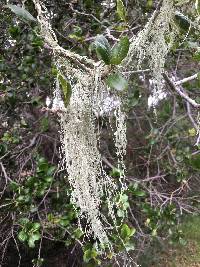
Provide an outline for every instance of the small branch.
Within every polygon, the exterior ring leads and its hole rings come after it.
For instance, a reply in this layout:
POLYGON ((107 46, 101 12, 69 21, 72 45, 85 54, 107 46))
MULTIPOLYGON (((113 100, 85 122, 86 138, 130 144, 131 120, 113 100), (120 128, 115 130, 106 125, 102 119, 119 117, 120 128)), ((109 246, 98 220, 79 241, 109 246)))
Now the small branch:
POLYGON ((115 169, 114 165, 113 165, 104 157, 102 157, 102 161, 109 167, 112 169, 115 169))
POLYGON ((149 23, 153 24, 156 20, 158 16, 160 13, 160 9, 162 5, 164 0, 160 0, 158 4, 157 5, 156 9, 153 14, 149 22, 149 23))
POLYGON ((104 25, 103 24, 103 23, 91 13, 92 14, 84 13, 86 12, 81 12, 79 11, 74 9, 72 4, 70 2, 69 6, 74 13, 85 16, 93 18, 96 22, 100 24, 103 28, 108 28, 104 25))
POLYGON ((188 95, 183 89, 183 88, 181 89, 178 87, 176 83, 175 83, 171 80, 170 79, 166 73, 163 73, 163 76, 166 82, 170 87, 173 91, 174 90, 183 98, 188 102, 194 107, 198 109, 200 109, 200 104, 198 104, 195 100, 191 99, 188 95))
POLYGON ((7 175, 6 170, 2 162, 0 162, 0 166, 4 175, 4 176, 6 180, 6 185, 8 181, 8 180, 12 182, 12 179, 7 175))
POLYGON ((198 125, 197 124, 193 118, 191 112, 191 107, 189 106, 191 106, 189 102, 186 103, 187 107, 187 113, 190 120, 196 130, 198 131, 198 125))
POLYGON ((191 81, 198 78, 198 74, 200 74, 198 73, 196 74, 195 74, 189 77, 183 79, 174 83, 176 86, 179 85, 180 85, 189 81, 191 81))
POLYGON ((130 71, 126 71, 122 73, 124 74, 134 74, 147 73, 151 72, 151 70, 149 69, 145 69, 144 70, 140 70, 130 71))

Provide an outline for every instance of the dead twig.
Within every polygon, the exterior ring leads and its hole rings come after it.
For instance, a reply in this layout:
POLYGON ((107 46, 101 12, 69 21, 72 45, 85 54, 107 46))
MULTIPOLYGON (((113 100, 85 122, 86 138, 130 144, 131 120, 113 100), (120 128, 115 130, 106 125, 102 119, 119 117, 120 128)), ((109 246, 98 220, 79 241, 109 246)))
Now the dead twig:
POLYGON ((200 104, 196 102, 196 101, 189 97, 187 93, 182 89, 184 88, 181 88, 174 82, 170 79, 166 73, 163 73, 163 76, 166 82, 172 90, 174 90, 183 98, 188 102, 195 108, 200 109, 200 104))

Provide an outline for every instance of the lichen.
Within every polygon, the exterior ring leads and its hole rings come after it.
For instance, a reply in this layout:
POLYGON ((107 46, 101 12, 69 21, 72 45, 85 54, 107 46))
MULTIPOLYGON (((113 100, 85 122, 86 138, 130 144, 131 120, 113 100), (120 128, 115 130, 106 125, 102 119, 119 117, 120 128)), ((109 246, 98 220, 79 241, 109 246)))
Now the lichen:
MULTIPOLYGON (((102 110, 99 99, 103 100, 102 96, 106 95, 110 95, 109 89, 106 85, 102 76, 104 69, 102 64, 96 63, 86 57, 80 56, 59 46, 56 36, 49 22, 49 18, 48 11, 42 3, 38 0, 33 0, 38 13, 38 19, 41 30, 40 34, 44 38, 46 45, 52 49, 54 64, 58 70, 70 84, 72 89, 72 94, 67 108, 63 103, 60 85, 57 78, 54 94, 53 107, 59 114, 61 129, 60 134, 62 146, 61 149, 61 162, 72 190, 71 199, 79 211, 79 215, 80 227, 86 218, 85 232, 88 237, 92 236, 101 243, 109 243, 108 234, 105 228, 110 227, 109 220, 100 212, 101 208, 103 195, 107 197, 108 213, 108 217, 112 217, 113 227, 115 227, 114 201, 118 192, 118 187, 115 181, 104 170, 100 153, 98 147, 99 134, 96 130, 96 121, 95 110, 102 110)), ((116 128, 114 132, 117 154, 121 168, 124 169, 123 160, 123 156, 126 150, 126 129, 125 116, 121 108, 122 104, 118 96, 113 97, 119 101, 117 106, 113 106, 116 116, 116 128)), ((122 191, 125 186, 123 186, 124 171, 120 178, 120 190, 122 191)))
POLYGON ((172 45, 174 38, 174 32, 170 28, 170 23, 172 22, 174 15, 174 11, 173 0, 164 0, 160 9, 155 11, 145 26, 144 29, 139 32, 137 36, 133 37, 131 43, 125 66, 131 66, 131 64, 134 68, 136 63, 139 70, 143 63, 147 64, 151 71, 154 81, 155 85, 152 94, 153 98, 157 98, 159 94, 162 90, 163 84, 162 79, 163 81, 162 72, 163 74, 166 58, 166 57, 172 45))

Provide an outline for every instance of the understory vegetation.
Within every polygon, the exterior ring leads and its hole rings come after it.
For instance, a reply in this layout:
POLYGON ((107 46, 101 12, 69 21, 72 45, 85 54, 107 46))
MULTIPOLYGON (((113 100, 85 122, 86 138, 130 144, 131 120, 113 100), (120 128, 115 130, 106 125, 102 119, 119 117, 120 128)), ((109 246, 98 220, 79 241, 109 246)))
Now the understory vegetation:
POLYGON ((7 267, 105 266, 179 267, 200 266, 200 81, 200 45, 199 40, 200 0, 104 0, 69 0, 2 0, 0 4, 0 203, 0 266, 7 267))

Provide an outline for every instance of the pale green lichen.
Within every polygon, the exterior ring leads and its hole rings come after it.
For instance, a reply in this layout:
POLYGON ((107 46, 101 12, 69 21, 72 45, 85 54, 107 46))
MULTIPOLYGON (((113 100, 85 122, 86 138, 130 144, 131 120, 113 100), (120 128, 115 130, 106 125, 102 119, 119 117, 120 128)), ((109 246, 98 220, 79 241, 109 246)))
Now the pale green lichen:
MULTIPOLYGON (((86 57, 80 56, 59 46, 56 36, 49 22, 48 11, 42 3, 38 0, 33 0, 38 14, 37 18, 40 24, 41 31, 41 35, 44 39, 46 44, 50 47, 53 52, 55 66, 61 72, 71 85, 72 93, 68 106, 64 106, 62 99, 59 81, 57 80, 55 88, 53 104, 55 109, 59 111, 58 113, 60 118, 61 130, 60 134, 62 146, 61 159, 63 169, 67 173, 67 177, 72 189, 72 201, 80 211, 79 216, 79 222, 82 218, 86 218, 87 224, 85 227, 85 233, 89 236, 93 235, 100 243, 109 243, 106 228, 110 226, 107 219, 100 213, 102 197, 106 194, 109 214, 113 222, 113 227, 115 227, 114 200, 117 193, 117 186, 113 179, 104 171, 101 156, 98 147, 98 134, 95 128, 96 124, 95 109, 100 110, 101 108, 96 107, 99 101, 105 93, 109 95, 108 89, 102 77, 102 72, 105 70, 102 64, 96 63, 86 57)), ((119 105, 116 112, 116 124, 117 128, 115 134, 116 148, 119 161, 123 161, 123 154, 125 153, 126 139, 126 131, 125 116, 121 109, 121 103, 119 100, 119 105)), ((123 184, 123 179, 124 175, 121 175, 121 184, 123 184)), ((122 190, 125 187, 121 186, 122 190)))

